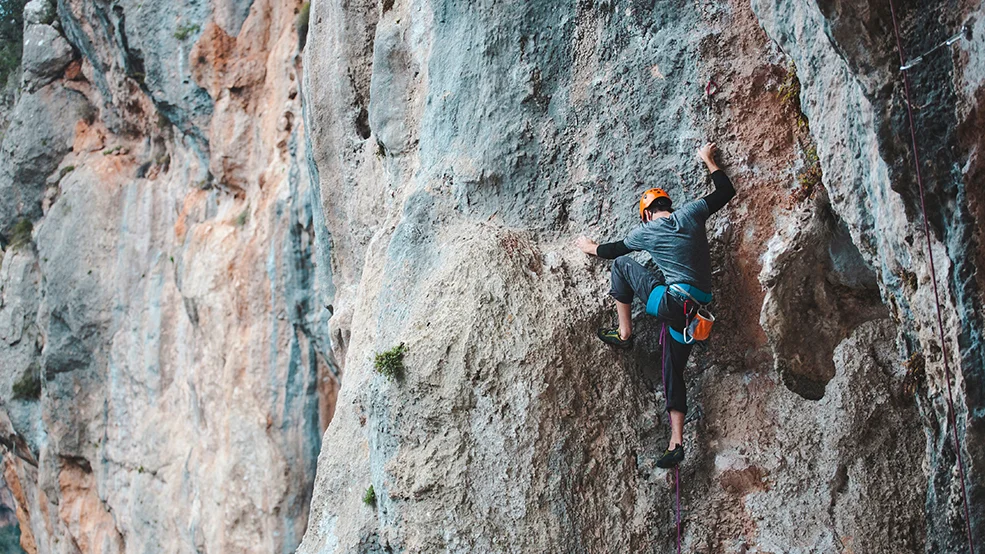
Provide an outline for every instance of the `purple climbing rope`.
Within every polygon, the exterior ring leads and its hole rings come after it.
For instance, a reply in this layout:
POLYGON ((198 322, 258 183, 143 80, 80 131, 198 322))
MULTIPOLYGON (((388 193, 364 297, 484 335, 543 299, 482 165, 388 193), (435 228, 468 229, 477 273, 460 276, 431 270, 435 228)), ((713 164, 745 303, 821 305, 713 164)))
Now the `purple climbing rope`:
POLYGON ((679 466, 675 466, 675 478, 676 500, 676 516, 677 538, 677 552, 680 554, 681 550, 681 530, 680 507, 680 491, 679 466))
POLYGON ((942 312, 932 248, 930 231, 926 208, 924 187, 922 180, 910 91, 907 69, 903 69, 906 65, 904 52, 893 0, 889 0, 904 83, 909 127, 911 136, 917 181, 919 190, 925 235, 927 242, 927 249, 937 313, 938 327, 941 345, 947 390, 948 419, 952 429, 956 456, 958 465, 965 519, 967 537, 970 553, 974 554, 975 548, 970 519, 964 469, 951 388, 951 376, 945 339, 942 312))
MULTIPOLYGON (((680 554, 681 550, 681 530, 680 507, 680 488, 679 465, 675 467, 676 516, 677 544, 677 552, 680 554)), ((666 323, 662 323, 659 343, 662 347, 661 357, 662 373, 662 377, 666 399, 668 395, 666 365, 666 323)), ((668 421, 672 428, 673 423, 668 409, 668 421)))

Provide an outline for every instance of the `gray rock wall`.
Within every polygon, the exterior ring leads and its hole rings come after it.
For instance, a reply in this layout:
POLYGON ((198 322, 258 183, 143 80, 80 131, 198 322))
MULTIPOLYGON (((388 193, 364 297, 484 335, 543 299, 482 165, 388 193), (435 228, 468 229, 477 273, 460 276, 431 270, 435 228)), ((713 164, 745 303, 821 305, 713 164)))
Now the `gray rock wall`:
MULTIPOLYGON (((594 337, 594 329, 614 319, 607 291, 608 265, 576 253, 571 240, 581 232, 602 240, 621 239, 634 223, 634 202, 644 187, 661 186, 680 202, 709 190, 692 152, 705 139, 717 140, 740 196, 708 224, 716 268, 717 330, 707 348, 698 348, 689 375, 688 458, 682 469, 683 550, 702 552, 960 552, 963 523, 945 409, 943 371, 927 265, 890 24, 883 5, 778 0, 694 5, 686 2, 580 2, 571 4, 323 1, 312 5, 304 78, 305 113, 329 231, 336 288, 333 346, 347 373, 337 414, 323 440, 309 526, 299 552, 662 552, 674 549, 673 475, 653 467, 666 442, 654 324, 638 316, 637 347, 626 355, 606 350, 594 337), (405 379, 391 382, 373 370, 373 355, 402 343, 408 348, 405 379), (377 502, 362 502, 370 484, 377 502), (823 174, 823 185, 803 175, 823 174), (720 90, 705 96, 709 80, 720 90)), ((980 119, 981 74, 974 43, 963 43, 923 67, 917 82, 941 88, 917 124, 925 138, 933 232, 965 459, 975 484, 978 422, 979 314, 976 175, 981 137, 968 130, 980 119)), ((982 7, 950 3, 901 5, 903 26, 916 52, 947 36, 982 7)))
MULTIPOLYGON (((767 32, 804 67, 804 110, 812 122, 834 209, 847 223, 862 253, 878 271, 884 300, 901 328, 900 354, 925 369, 927 391, 917 396, 927 436, 925 459, 928 466, 928 552, 967 548, 951 426, 947 416, 947 389, 919 195, 915 175, 902 79, 889 5, 850 6, 821 2, 791 12, 789 2, 753 2, 767 32), (822 37, 809 31, 811 25, 793 24, 793 20, 813 20, 827 32, 822 37)), ((938 50, 909 72, 932 244, 943 308, 946 347, 953 379, 956 419, 972 505, 981 493, 975 477, 981 458, 981 408, 982 333, 980 280, 975 269, 982 252, 975 224, 978 153, 982 137, 963 137, 963 128, 975 124, 975 112, 983 82, 981 71, 971 61, 978 38, 959 43, 956 50, 938 50)), ((897 8, 907 60, 914 59, 980 16, 982 7, 972 4, 900 2, 897 8)), ((974 535, 982 534, 982 513, 973 510, 974 535)))
POLYGON ((253 1, 162 3, 33 0, 28 7, 22 82, 0 145, 0 440, 5 474, 27 552, 665 552, 675 549, 675 475, 654 467, 667 439, 655 325, 637 305, 636 349, 621 354, 602 347, 593 332, 614 319, 606 262, 585 258, 571 243, 581 233, 603 241, 622 239, 635 223, 638 193, 660 185, 680 204, 711 189, 693 151, 705 140, 717 140, 740 195, 708 224, 715 268, 716 332, 695 354, 688 375, 687 459, 680 471, 685 552, 962 552, 964 523, 946 400, 943 345, 954 375, 957 427, 969 476, 974 532, 981 537, 982 380, 982 197, 983 7, 977 0, 899 1, 901 29, 910 56, 925 51, 969 22, 975 38, 930 56, 910 73, 946 336, 941 346, 888 4, 801 0, 540 3, 314 0, 303 61, 295 26, 301 3, 253 1), (401 344, 407 347, 405 376, 393 382, 374 372, 374 355, 401 344))
POLYGON ((23 86, 0 148, 0 392, 0 444, 5 445, 4 474, 18 506, 22 544, 28 552, 293 552, 304 532, 321 434, 332 417, 337 379, 328 333, 332 293, 321 207, 307 167, 295 22, 300 3, 248 2, 211 3, 83 2, 34 0, 30 7, 25 41, 46 40, 25 48, 23 86))

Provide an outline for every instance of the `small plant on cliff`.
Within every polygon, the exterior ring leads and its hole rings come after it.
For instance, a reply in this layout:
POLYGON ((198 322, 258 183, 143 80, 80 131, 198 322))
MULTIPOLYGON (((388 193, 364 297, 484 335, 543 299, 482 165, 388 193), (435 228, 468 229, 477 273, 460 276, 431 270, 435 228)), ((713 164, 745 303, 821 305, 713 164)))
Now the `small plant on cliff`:
POLYGON ((30 244, 32 237, 33 226, 30 220, 26 218, 23 218, 15 224, 11 232, 9 246, 12 248, 20 248, 30 244))
POLYGON ((40 369, 37 363, 32 363, 25 371, 18 381, 14 383, 12 388, 13 398, 26 401, 34 401, 40 398, 42 385, 40 375, 40 369))
POLYGON ((799 187, 794 196, 799 201, 804 200, 811 197, 816 188, 822 184, 822 172, 818 154, 815 146, 811 145, 803 150, 805 166, 797 175, 797 179, 799 187))
POLYGON ((376 497, 373 485, 370 485, 365 492, 363 498, 363 503, 369 506, 376 507, 376 497))
POLYGON ((801 88, 795 65, 791 62, 787 69, 786 77, 778 89, 777 94, 779 98, 783 103, 799 109, 799 97, 801 88))
POLYGON ((376 371, 385 376, 389 380, 398 379, 402 378, 404 371, 403 357, 407 350, 405 344, 402 343, 397 346, 387 351, 381 353, 377 353, 374 360, 374 366, 376 371))
POLYGON ((306 43, 306 39, 308 31, 310 18, 310 1, 305 1, 302 5, 297 15, 296 28, 298 39, 299 50, 303 50, 306 43))
POLYGON ((236 220, 236 224, 239 228, 243 226, 249 221, 249 207, 247 207, 237 216, 236 220))
POLYGON ((798 112, 800 111, 800 98, 801 86, 795 64, 791 61, 786 70, 786 74, 783 81, 778 88, 777 94, 780 100, 783 104, 792 108, 798 112))
POLYGON ((183 41, 200 30, 200 26, 197 24, 183 24, 179 25, 174 34, 174 38, 178 40, 183 41))
POLYGON ((803 128, 808 127, 808 121, 806 116, 803 112, 800 100, 801 86, 797 73, 795 65, 791 62, 787 69, 786 77, 777 90, 777 96, 783 105, 789 108, 795 115, 798 127, 803 128))

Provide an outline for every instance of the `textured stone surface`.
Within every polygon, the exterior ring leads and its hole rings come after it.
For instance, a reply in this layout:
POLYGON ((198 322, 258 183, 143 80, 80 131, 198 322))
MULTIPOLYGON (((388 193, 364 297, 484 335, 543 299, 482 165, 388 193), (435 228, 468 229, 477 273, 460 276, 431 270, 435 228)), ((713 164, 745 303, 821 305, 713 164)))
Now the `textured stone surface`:
MULTIPOLYGON (((637 312, 637 348, 624 354, 601 347, 593 330, 613 320, 607 263, 586 258, 571 245, 576 235, 619 240, 635 225, 634 203, 643 188, 661 185, 679 202, 702 195, 710 186, 692 153, 705 139, 717 140, 740 195, 708 224, 715 263, 716 333, 688 369, 687 459, 680 470, 684 552, 961 552, 964 521, 948 420, 942 346, 947 349, 978 537, 981 533, 983 312, 982 141, 985 62, 980 39, 940 50, 910 73, 947 339, 941 346, 888 4, 831 0, 510 2, 314 0, 302 70, 295 27, 301 1, 235 0, 182 2, 33 0, 26 16, 33 33, 60 34, 80 57, 64 66, 59 52, 36 51, 27 58, 46 75, 16 99, 0 150, 0 431, 5 473, 27 552, 292 552, 421 552, 667 552, 675 549, 674 475, 654 467, 667 439, 654 324, 637 312), (390 382, 373 371, 373 355, 402 343, 408 348, 405 377, 390 382), (39 397, 14 393, 34 373, 42 377, 39 397), (802 182, 817 157, 824 185, 802 182), (799 103, 789 98, 792 62, 800 79, 799 103), (377 503, 362 503, 371 484, 377 503)), ((985 34, 985 9, 978 0, 923 3, 898 0, 905 47, 915 56, 970 22, 978 38, 985 34)))
POLYGON ((37 24, 49 25, 56 20, 55 3, 51 0, 31 0, 24 5, 24 21, 26 25, 37 24))
POLYGON ((73 58, 73 52, 71 47, 58 31, 50 25, 36 24, 30 24, 25 26, 22 64, 25 83, 32 89, 36 89, 52 81, 57 77, 73 58))
MULTIPOLYGON (((934 346, 933 303, 911 170, 889 20, 882 5, 770 0, 709 4, 584 2, 566 5, 432 2, 360 3, 314 2, 306 52, 305 114, 331 237, 336 286, 333 347, 347 373, 336 416, 323 440, 308 532, 299 552, 664 552, 674 549, 673 476, 653 467, 667 437, 660 397, 646 386, 659 381, 654 326, 640 317, 636 350, 619 356, 599 345, 592 332, 614 316, 606 292, 607 266, 574 253, 570 240, 580 232, 604 240, 619 239, 633 226, 633 201, 646 186, 663 186, 677 199, 692 199, 707 189, 692 151, 707 137, 718 141, 740 197, 709 224, 716 266, 717 334, 689 371, 688 458, 681 472, 686 552, 932 552, 961 550, 960 501, 946 426, 939 344, 934 346), (408 346, 406 379, 391 383, 373 372, 372 355, 401 343, 408 346), (800 76, 802 110, 780 98, 791 60, 800 76), (815 147, 823 171, 824 187, 803 187, 798 175, 810 167, 815 147), (369 484, 377 495, 374 507, 361 503, 369 484), (720 87, 710 99, 702 94, 710 79, 720 87)), ((978 307, 968 209, 932 192, 935 250, 948 318, 962 435, 971 455, 981 448, 967 402, 977 402, 978 307)), ((929 152, 938 179, 948 171, 971 196, 981 138, 958 132, 979 114, 978 100, 944 101, 922 116, 929 152), (953 122, 931 134, 934 113, 953 122)), ((981 6, 933 6, 923 14, 913 1, 902 6, 904 29, 928 48, 981 6)), ((981 68, 959 49, 954 79, 937 83, 978 96, 981 68)))
MULTIPOLYGON (((846 222, 855 243, 878 275, 883 298, 901 328, 900 351, 911 367, 926 367, 926 387, 917 397, 927 434, 925 461, 928 471, 928 552, 966 549, 951 425, 947 423, 947 389, 927 250, 906 116, 905 99, 888 4, 856 5, 821 1, 817 6, 779 1, 754 1, 753 6, 769 34, 796 60, 804 85, 804 112, 810 117, 834 210, 846 222), (812 26, 824 24, 829 36, 815 34, 812 26)), ((973 508, 981 494, 978 473, 982 458, 983 376, 981 272, 974 269, 983 261, 976 217, 982 135, 969 136, 965 130, 980 120, 980 102, 985 78, 972 56, 976 42, 962 42, 953 50, 938 50, 909 73, 916 125, 938 282, 957 419, 973 508)), ((980 4, 901 2, 897 5, 907 60, 925 52, 954 33, 964 22, 978 20, 983 9, 980 4)), ((977 536, 982 535, 985 515, 975 509, 972 524, 977 536)))
POLYGON ((34 93, 22 94, 12 112, 0 148, 0 233, 7 235, 15 224, 24 217, 34 222, 41 214, 41 202, 47 177, 55 170, 63 157, 71 150, 75 134, 75 122, 84 116, 87 101, 84 96, 57 83, 53 83, 34 93))
POLYGON ((332 289, 324 248, 328 245, 316 189, 311 186, 301 114, 295 19, 299 5, 270 2, 115 3, 59 1, 58 18, 48 29, 60 29, 80 55, 53 83, 19 98, 5 136, 0 173, 0 225, 5 249, 0 274, 0 443, 6 447, 4 475, 17 504, 24 548, 31 553, 196 552, 293 552, 304 533, 320 437, 331 418, 338 373, 332 361, 328 334, 332 289), (30 371, 42 377, 38 396, 16 396, 17 383, 30 371), (34 223, 28 238, 14 228, 23 217, 34 223))

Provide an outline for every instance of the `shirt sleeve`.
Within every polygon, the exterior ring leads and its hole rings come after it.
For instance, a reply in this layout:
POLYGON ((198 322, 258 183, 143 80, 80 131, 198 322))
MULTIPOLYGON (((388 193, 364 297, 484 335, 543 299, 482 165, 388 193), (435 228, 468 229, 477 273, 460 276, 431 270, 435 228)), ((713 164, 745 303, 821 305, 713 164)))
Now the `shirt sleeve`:
POLYGON ((596 252, 597 256, 606 259, 614 259, 631 252, 631 250, 625 245, 624 241, 619 241, 617 242, 603 244, 598 246, 596 252))
POLYGON ((703 197, 708 209, 708 215, 715 213, 719 210, 736 195, 734 186, 727 175, 721 170, 717 170, 710 175, 716 187, 713 192, 703 197))

